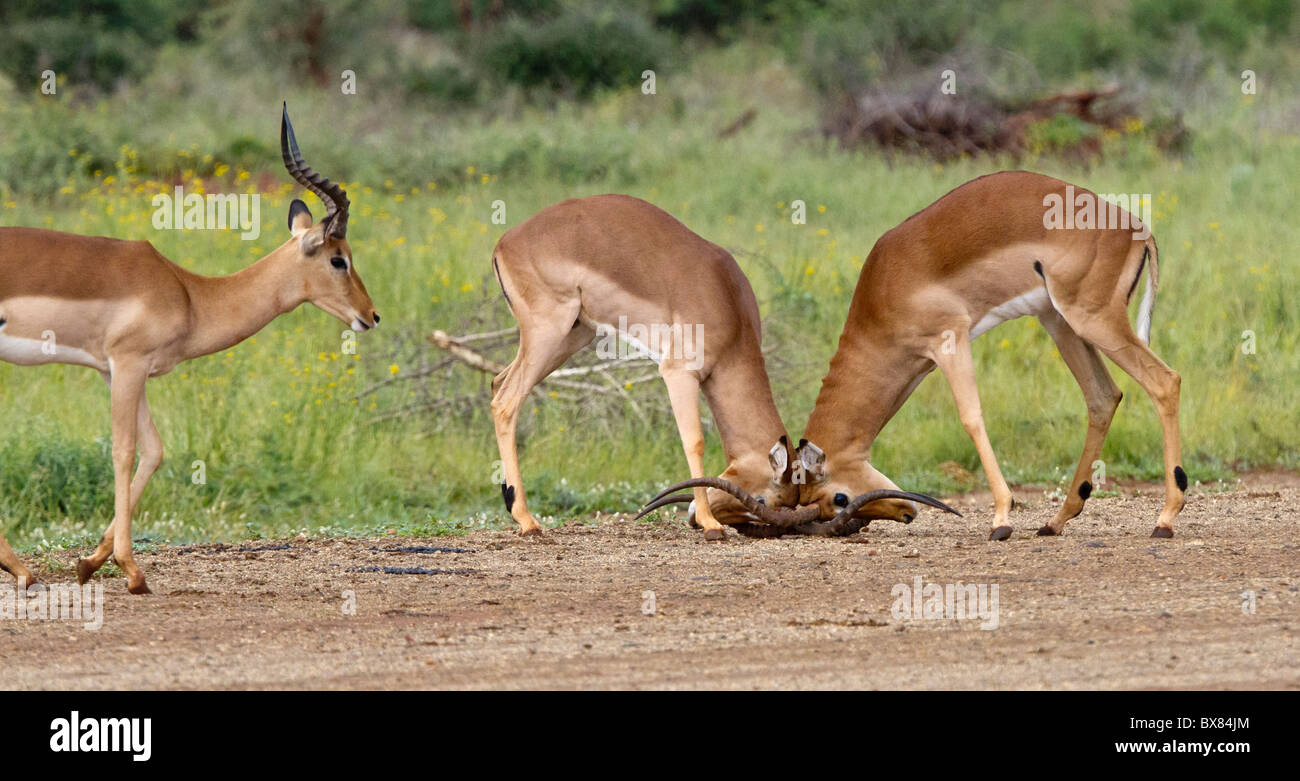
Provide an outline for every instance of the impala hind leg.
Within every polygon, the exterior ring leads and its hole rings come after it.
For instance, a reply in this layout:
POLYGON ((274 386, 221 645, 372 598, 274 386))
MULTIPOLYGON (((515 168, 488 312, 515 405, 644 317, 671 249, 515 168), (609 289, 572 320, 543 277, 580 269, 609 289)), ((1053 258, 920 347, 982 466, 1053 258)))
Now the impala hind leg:
POLYGON ((32 586, 38 582, 13 551, 3 534, 0 534, 0 568, 14 576, 21 587, 32 586))
POLYGON ((1132 330, 1125 309, 1116 309, 1113 316, 1071 319, 1070 312, 1065 313, 1070 325, 1081 337, 1090 342, 1141 385, 1151 399, 1159 415, 1163 433, 1165 480, 1165 502, 1152 535, 1158 538, 1172 538, 1174 520, 1184 506, 1188 479, 1181 465, 1179 419, 1180 376, 1151 351, 1132 330))
MULTIPOLYGON (((700 385, 696 376, 688 370, 674 367, 668 368, 661 364, 661 374, 667 387, 672 407, 687 460, 691 478, 704 477, 703 462, 705 443, 699 412, 699 395, 700 385)), ((707 488, 695 487, 693 491, 696 523, 703 529, 706 540, 719 540, 724 538, 725 532, 722 525, 713 515, 707 500, 707 488)))
POLYGON ((1122 393, 1111 377, 1096 349, 1079 337, 1059 315, 1054 312, 1040 317, 1042 323, 1055 342, 1062 357, 1076 379, 1084 396, 1088 417, 1088 428, 1082 454, 1064 503, 1055 518, 1037 531, 1040 536, 1059 535, 1068 521, 1080 514, 1094 487, 1089 479, 1093 464, 1100 453, 1107 433, 1122 397, 1122 393))
MULTIPOLYGON (((139 442, 139 462, 130 485, 130 511, 133 516, 147 484, 161 463, 163 456, 163 443, 152 417, 145 392, 142 391, 137 413, 137 427, 139 442)), ((115 523, 110 523, 95 551, 89 556, 77 561, 78 582, 85 584, 113 553, 115 523)))
POLYGON ((1001 472, 986 431, 976 381, 967 328, 954 329, 955 341, 930 356, 946 377, 952 391, 962 424, 975 445, 993 495, 995 515, 990 540, 1006 540, 1014 532, 1007 519, 1012 503, 1012 494, 1001 472))
POLYGON ((494 379, 491 409, 503 470, 502 493, 506 508, 518 525, 521 535, 542 534, 542 527, 528 509, 517 452, 516 433, 520 409, 533 387, 594 338, 594 329, 578 322, 579 305, 576 301, 571 307, 560 307, 546 314, 546 320, 534 322, 524 312, 516 311, 516 317, 521 323, 519 352, 508 368, 494 379))

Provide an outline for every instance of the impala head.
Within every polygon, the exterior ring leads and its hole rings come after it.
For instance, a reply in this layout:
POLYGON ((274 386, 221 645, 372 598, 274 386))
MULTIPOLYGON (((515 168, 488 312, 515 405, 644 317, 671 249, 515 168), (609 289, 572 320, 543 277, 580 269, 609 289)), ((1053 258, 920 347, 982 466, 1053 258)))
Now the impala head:
POLYGON ((765 459, 758 453, 738 459, 723 473, 722 478, 739 489, 740 495, 718 488, 709 488, 707 494, 710 507, 715 517, 723 524, 754 519, 754 513, 746 507, 745 494, 766 508, 789 508, 799 500, 799 488, 791 481, 795 454, 787 436, 782 436, 769 451, 765 459))
POLYGON ((377 326, 380 318, 354 266, 352 252, 346 238, 349 200, 344 190, 307 166, 299 150, 286 106, 282 115, 281 148, 285 166, 294 180, 312 192, 325 204, 326 214, 319 223, 315 222, 307 205, 302 200, 294 200, 289 207, 288 225, 300 256, 304 298, 357 331, 364 331, 377 326))
POLYGON ((752 455, 739 459, 729 467, 720 478, 698 478, 684 481, 668 488, 652 499, 641 512, 638 518, 661 506, 692 501, 691 493, 671 495, 682 488, 706 487, 709 506, 715 518, 724 525, 754 520, 787 527, 817 519, 816 508, 793 508, 799 499, 799 486, 792 480, 795 452, 784 434, 768 452, 766 465, 752 455))
POLYGON ((865 459, 828 459, 827 454, 812 442, 801 440, 797 452, 804 478, 798 503, 817 507, 823 520, 833 518, 848 510, 847 516, 862 519, 886 519, 909 523, 914 519, 918 511, 916 503, 905 499, 887 498, 865 501, 858 499, 869 492, 880 490, 898 490, 898 486, 877 470, 865 459))

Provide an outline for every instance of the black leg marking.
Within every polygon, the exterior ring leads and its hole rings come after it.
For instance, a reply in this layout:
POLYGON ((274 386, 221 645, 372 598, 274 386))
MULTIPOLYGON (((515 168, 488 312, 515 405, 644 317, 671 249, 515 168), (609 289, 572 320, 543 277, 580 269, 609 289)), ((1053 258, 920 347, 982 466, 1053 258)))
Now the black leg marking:
POLYGON ((1175 467, 1174 472, 1175 481, 1181 492, 1186 492, 1188 483, 1186 474, 1180 465, 1175 467))
POLYGON ((501 485, 502 495, 508 513, 511 512, 515 497, 515 488, 503 482, 501 485))
POLYGON ((1090 497, 1093 487, 1090 481, 1084 480, 1078 488, 1078 494, 1081 499, 1086 500, 1090 497))
POLYGON ((1041 261, 1034 261, 1034 270, 1039 276, 1045 280, 1045 278, 1041 261))

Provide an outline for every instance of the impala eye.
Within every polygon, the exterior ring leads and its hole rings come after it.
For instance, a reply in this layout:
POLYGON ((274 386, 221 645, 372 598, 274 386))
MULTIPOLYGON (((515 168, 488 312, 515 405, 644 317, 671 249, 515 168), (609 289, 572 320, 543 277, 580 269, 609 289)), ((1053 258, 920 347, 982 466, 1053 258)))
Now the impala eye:
POLYGON ((335 269, 346 270, 348 265, 346 260, 342 257, 336 256, 331 259, 331 264, 335 269))
POLYGON ((834 504, 839 507, 845 507, 849 502, 849 497, 843 493, 836 493, 833 498, 834 504))

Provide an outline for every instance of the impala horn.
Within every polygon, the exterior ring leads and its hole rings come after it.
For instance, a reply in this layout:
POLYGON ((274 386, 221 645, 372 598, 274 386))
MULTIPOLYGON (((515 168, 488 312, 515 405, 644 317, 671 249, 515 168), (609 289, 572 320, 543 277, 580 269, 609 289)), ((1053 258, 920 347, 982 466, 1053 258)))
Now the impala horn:
POLYGON ((743 489, 727 480, 711 477, 702 477, 684 481, 669 487, 651 499, 641 515, 666 504, 678 503, 692 500, 689 494, 669 496, 672 492, 685 488, 704 487, 722 490, 739 500, 746 510, 764 523, 783 528, 789 528, 816 520, 821 515, 816 505, 789 510, 770 507, 743 489))
POLYGON ((828 522, 808 525, 800 529, 802 533, 819 535, 842 536, 855 533, 865 524, 864 519, 855 519, 854 515, 862 506, 881 499, 903 499, 934 507, 959 516, 961 513, 945 503, 927 495, 898 490, 886 489, 871 491, 857 496, 838 512, 836 516, 828 522))
POLYGON ((694 501, 693 495, 688 493, 664 497, 655 501, 653 500, 644 507, 632 520, 638 520, 654 510, 667 505, 687 503, 694 501))
POLYGON ((306 164, 301 154, 287 111, 287 104, 285 102, 282 115, 281 142, 282 157, 286 168, 294 180, 313 193, 321 200, 326 209, 327 234, 338 239, 345 238, 350 201, 342 188, 314 171, 306 164))

